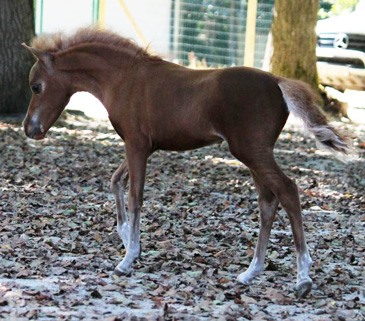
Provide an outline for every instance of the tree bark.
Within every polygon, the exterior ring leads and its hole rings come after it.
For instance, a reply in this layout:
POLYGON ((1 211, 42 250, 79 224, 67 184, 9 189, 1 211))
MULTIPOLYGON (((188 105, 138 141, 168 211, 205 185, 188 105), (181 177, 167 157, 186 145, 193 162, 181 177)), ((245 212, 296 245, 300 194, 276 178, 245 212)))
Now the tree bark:
POLYGON ((30 97, 30 92, 28 84, 28 76, 29 70, 34 62, 34 58, 25 49, 20 46, 22 42, 30 43, 30 41, 34 36, 34 11, 33 0, 1 0, 0 11, 0 114, 17 114, 26 112, 30 97))
POLYGON ((303 1, 291 0, 276 0, 275 4, 273 22, 271 30, 273 45, 273 51, 271 59, 271 66, 270 71, 279 76, 301 80, 310 84, 312 88, 318 92, 318 78, 316 64, 316 49, 317 37, 315 32, 315 28, 317 21, 317 16, 319 4, 319 0, 307 0, 303 1))

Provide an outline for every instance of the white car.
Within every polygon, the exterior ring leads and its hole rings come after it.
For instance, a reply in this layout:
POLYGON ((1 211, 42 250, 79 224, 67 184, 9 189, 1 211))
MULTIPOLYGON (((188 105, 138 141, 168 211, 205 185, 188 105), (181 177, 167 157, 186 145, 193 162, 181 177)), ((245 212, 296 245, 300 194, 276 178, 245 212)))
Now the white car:
POLYGON ((317 48, 316 52, 318 60, 317 65, 319 80, 321 84, 330 86, 340 90, 350 89, 361 90, 365 90, 365 2, 361 2, 353 12, 330 18, 318 21, 316 30, 318 38, 317 48))

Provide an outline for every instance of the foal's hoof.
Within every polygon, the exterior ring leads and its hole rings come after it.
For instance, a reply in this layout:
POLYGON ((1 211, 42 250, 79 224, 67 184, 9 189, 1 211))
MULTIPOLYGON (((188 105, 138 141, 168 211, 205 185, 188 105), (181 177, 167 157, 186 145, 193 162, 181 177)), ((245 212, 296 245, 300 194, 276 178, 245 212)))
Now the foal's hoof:
POLYGON ((304 280, 304 281, 297 285, 295 289, 295 294, 297 298, 303 298, 309 294, 311 290, 312 286, 312 281, 310 280, 304 280))
POLYGON ((131 275, 132 270, 129 268, 130 269, 121 268, 117 266, 114 271, 114 272, 118 277, 127 276, 131 275))
POLYGON ((263 269, 263 267, 261 266, 257 266, 253 268, 252 267, 247 269, 246 271, 242 273, 237 277, 237 281, 242 284, 245 285, 250 285, 254 279, 256 277, 260 275, 263 269))
POLYGON ((237 278, 237 282, 241 283, 242 284, 248 286, 246 285, 250 285, 254 277, 254 276, 249 274, 245 272, 246 273, 241 273, 237 278))

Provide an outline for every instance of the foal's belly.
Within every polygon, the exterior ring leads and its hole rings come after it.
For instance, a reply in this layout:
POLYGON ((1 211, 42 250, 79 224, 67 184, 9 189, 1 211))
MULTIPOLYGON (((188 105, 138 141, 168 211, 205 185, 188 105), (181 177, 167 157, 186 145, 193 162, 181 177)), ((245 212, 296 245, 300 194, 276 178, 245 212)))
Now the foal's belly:
POLYGON ((155 144, 156 149, 162 150, 173 151, 183 151, 197 149, 206 146, 214 144, 220 144, 223 140, 220 136, 214 135, 208 137, 202 138, 187 137, 186 135, 180 135, 178 136, 173 136, 169 138, 166 138, 160 141, 157 141, 155 144))

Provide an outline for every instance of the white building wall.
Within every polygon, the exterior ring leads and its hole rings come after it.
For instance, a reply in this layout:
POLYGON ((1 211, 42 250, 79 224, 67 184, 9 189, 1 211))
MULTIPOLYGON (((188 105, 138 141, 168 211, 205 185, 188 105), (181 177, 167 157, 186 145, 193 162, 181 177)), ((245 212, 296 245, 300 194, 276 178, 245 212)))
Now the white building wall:
MULTIPOLYGON (((169 52, 170 32, 170 24, 171 0, 123 0, 129 12, 134 20, 137 24, 143 36, 146 40, 151 50, 162 55, 167 56, 169 52)), ((126 13, 122 10, 122 6, 119 4, 119 0, 107 0, 106 5, 106 27, 117 32, 126 37, 130 37, 136 41, 142 46, 146 46, 138 35, 137 31, 133 26, 126 13)))
POLYGON ((75 30, 78 28, 90 25, 92 22, 92 0, 36 0, 36 33, 40 33, 42 27, 42 33, 52 33, 61 31, 66 32, 70 32, 75 30), (41 15, 41 8, 43 5, 43 12, 41 15))
MULTIPOLYGON (((138 34, 130 20, 134 20, 149 46, 152 51, 165 57, 169 57, 171 0, 124 0, 124 3, 128 9, 130 16, 126 13, 118 0, 106 0, 105 16, 106 20, 106 28, 119 33, 125 37, 134 39, 141 46, 145 47, 145 43, 138 34)), ((67 32, 72 32, 81 27, 92 25, 93 4, 93 0, 37 0, 36 29, 36 33, 40 32, 42 22, 42 33, 51 33, 60 31, 67 32), (41 3, 43 3, 43 20, 40 13, 41 3)))

